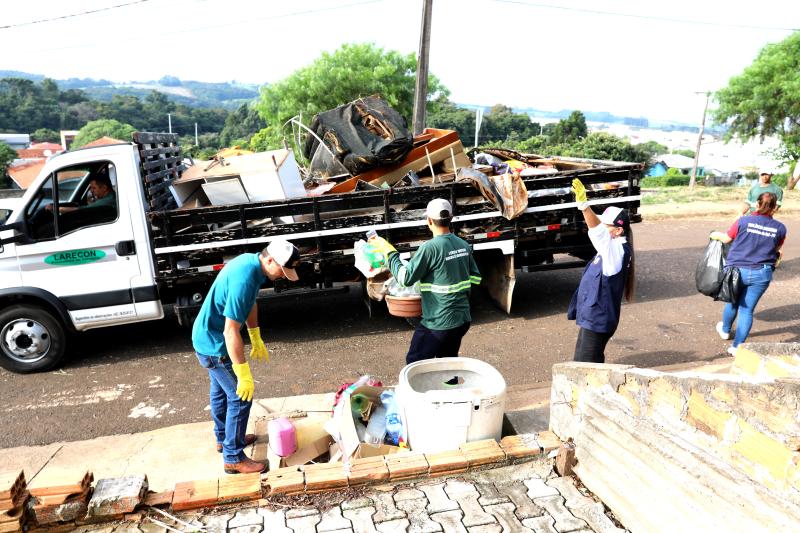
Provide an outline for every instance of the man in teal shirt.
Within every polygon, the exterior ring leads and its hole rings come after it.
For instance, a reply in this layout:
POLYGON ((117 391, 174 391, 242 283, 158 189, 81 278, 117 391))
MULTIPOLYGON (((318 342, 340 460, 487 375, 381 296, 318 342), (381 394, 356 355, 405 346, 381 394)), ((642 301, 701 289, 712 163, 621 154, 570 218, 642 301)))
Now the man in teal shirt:
POLYGON ((244 344, 241 333, 241 324, 246 323, 251 342, 250 358, 267 362, 269 355, 260 333, 256 300, 261 287, 267 279, 274 281, 281 278, 298 281, 295 269, 300 259, 299 250, 287 241, 276 238, 260 253, 245 253, 228 262, 215 279, 193 325, 192 342, 198 361, 208 372, 210 384, 210 407, 217 444, 217 451, 223 454, 224 471, 229 474, 256 473, 265 470, 265 464, 248 459, 242 449, 255 441, 255 436, 246 432, 254 390, 254 381, 244 353, 244 344))
POLYGON ((747 200, 744 205, 742 211, 742 215, 747 215, 752 213, 756 208, 758 199, 761 194, 765 192, 769 192, 775 194, 777 198, 777 210, 781 207, 783 193, 782 189, 771 181, 773 173, 765 171, 762 171, 759 177, 759 182, 751 187, 749 191, 747 200))
POLYGON ((388 259, 388 266, 400 286, 409 287, 419 282, 422 301, 422 321, 414 332, 406 359, 407 364, 421 360, 439 357, 457 357, 462 339, 470 327, 471 319, 469 297, 472 286, 480 284, 481 278, 469 244, 451 232, 452 206, 446 199, 434 199, 428 205, 426 211, 428 227, 434 238, 423 243, 408 263, 402 262, 395 248, 382 238, 378 238, 377 247, 388 259))

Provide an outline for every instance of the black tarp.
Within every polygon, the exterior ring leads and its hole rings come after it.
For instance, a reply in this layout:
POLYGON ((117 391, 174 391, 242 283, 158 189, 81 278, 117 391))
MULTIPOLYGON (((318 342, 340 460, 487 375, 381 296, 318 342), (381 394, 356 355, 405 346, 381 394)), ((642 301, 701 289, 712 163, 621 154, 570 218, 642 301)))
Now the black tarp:
MULTIPOLYGON (((359 174, 376 167, 395 164, 402 160, 412 148, 413 136, 408 130, 406 120, 384 100, 377 96, 367 96, 325 112, 317 114, 312 121, 310 128, 326 145, 333 153, 336 159, 353 175, 359 174)), ((324 150, 315 136, 309 135, 306 140, 303 151, 305 157, 311 161, 318 150, 324 150)))

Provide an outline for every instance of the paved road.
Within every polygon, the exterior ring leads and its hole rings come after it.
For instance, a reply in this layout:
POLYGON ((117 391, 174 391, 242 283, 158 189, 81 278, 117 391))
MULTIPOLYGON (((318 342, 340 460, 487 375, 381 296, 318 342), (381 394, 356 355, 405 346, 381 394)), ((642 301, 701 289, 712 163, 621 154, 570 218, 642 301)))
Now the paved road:
MULTIPOLYGON (((60 371, 23 376, 0 370, 3 430, 0 434, 0 448, 85 439, 106 435, 143 431, 181 423, 207 420, 207 377, 194 358, 188 332, 180 329, 172 317, 163 321, 92 331, 75 338, 69 360, 60 371)), ((404 321, 384 314, 369 320, 357 289, 353 292, 294 304, 279 301, 262 310, 264 336, 271 353, 271 362, 266 366, 253 365, 257 398, 332 391, 364 372, 395 384, 412 332, 404 321)), ((721 357, 729 344, 719 339, 713 329, 723 306, 695 292, 693 271, 711 229, 724 229, 727 221, 708 219, 645 222, 635 226, 638 290, 637 301, 623 306, 621 327, 607 348, 608 361, 647 367, 721 357)), ((519 275, 511 317, 503 314, 479 291, 473 298, 473 326, 462 344, 462 355, 476 356, 496 366, 512 386, 549 380, 551 364, 571 360, 576 334, 575 324, 566 320, 565 309, 581 275, 578 270, 519 275)), ((751 341, 800 341, 800 239, 800 217, 784 218, 789 228, 785 260, 758 308, 751 341)))

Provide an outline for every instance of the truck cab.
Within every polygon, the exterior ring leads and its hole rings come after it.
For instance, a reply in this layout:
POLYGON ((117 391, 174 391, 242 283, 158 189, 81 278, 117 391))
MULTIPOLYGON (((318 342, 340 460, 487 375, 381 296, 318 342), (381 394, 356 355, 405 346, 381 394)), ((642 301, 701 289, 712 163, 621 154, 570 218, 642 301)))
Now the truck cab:
POLYGON ((68 152, 49 159, 38 178, 21 199, 15 199, 17 207, 0 230, 0 366, 16 372, 32 372, 55 367, 64 356, 68 331, 80 331, 111 324, 118 324, 161 318, 163 311, 157 292, 145 217, 137 151, 132 144, 118 144, 68 152))

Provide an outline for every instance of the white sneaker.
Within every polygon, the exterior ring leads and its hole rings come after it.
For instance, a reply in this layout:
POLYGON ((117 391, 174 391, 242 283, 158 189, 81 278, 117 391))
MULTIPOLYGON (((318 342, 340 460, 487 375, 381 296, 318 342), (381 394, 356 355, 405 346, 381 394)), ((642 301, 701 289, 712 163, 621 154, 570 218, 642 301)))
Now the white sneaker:
POLYGON ((723 322, 718 322, 716 325, 716 330, 722 340, 729 340, 730 336, 730 332, 724 332, 722 328, 723 326, 723 322))
POLYGON ((736 347, 731 346, 727 348, 727 353, 732 356, 736 356, 736 353, 738 348, 736 347))

